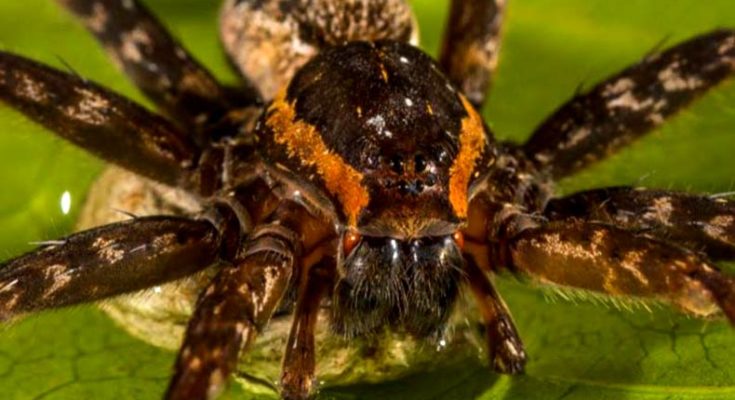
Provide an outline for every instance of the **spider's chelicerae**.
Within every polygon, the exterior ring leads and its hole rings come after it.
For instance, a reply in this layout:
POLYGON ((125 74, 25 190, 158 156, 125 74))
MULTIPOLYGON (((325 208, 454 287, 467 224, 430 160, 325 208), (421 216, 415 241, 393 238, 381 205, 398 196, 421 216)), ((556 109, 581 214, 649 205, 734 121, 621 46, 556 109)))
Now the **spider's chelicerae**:
POLYGON ((719 272, 712 261, 735 258, 735 203, 722 198, 628 187, 598 189, 555 198, 552 183, 585 167, 647 133, 735 70, 735 30, 715 30, 654 54, 573 98, 550 116, 524 145, 496 141, 475 109, 482 106, 497 56, 504 2, 453 0, 443 48, 438 64, 414 46, 416 29, 410 9, 403 0, 227 0, 221 15, 221 39, 228 56, 245 81, 241 88, 223 87, 185 51, 137 0, 59 0, 83 21, 128 75, 159 107, 166 117, 155 114, 91 82, 7 52, 0 53, 0 99, 67 140, 142 177, 179 189, 196 205, 188 215, 139 217, 81 232, 4 263, 0 270, 0 318, 8 319, 19 314, 108 298, 196 275, 213 265, 214 275, 203 287, 186 332, 166 397, 172 399, 209 398, 220 391, 241 355, 276 313, 293 312, 293 323, 284 353, 281 387, 284 398, 307 398, 315 377, 314 333, 320 311, 326 309, 333 334, 348 338, 370 337, 386 330, 421 339, 441 333, 463 287, 473 294, 483 322, 490 361, 496 372, 522 373, 527 357, 508 310, 487 276, 503 269, 551 284, 614 295, 667 300, 689 313, 703 317, 720 311, 735 322, 735 280, 719 272))

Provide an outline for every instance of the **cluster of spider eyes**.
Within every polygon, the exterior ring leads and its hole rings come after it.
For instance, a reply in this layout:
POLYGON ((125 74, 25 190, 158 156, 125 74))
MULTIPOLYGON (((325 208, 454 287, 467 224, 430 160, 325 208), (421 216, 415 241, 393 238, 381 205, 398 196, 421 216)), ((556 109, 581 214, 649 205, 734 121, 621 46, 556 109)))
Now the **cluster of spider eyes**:
MULTIPOLYGON (((391 169, 398 174, 403 174, 404 172, 405 162, 402 156, 398 155, 394 155, 389 161, 391 169)), ((413 169, 416 173, 421 173, 425 171, 427 164, 424 156, 420 153, 414 156, 414 160, 413 169)))
POLYGON ((419 153, 414 155, 412 160, 406 160, 402 155, 394 155, 388 159, 386 161, 391 170, 400 177, 407 175, 414 175, 416 179, 387 179, 386 186, 390 188, 396 187, 401 195, 417 195, 424 191, 427 187, 433 187, 436 183, 436 178, 434 173, 429 170, 429 163, 423 154, 419 153))

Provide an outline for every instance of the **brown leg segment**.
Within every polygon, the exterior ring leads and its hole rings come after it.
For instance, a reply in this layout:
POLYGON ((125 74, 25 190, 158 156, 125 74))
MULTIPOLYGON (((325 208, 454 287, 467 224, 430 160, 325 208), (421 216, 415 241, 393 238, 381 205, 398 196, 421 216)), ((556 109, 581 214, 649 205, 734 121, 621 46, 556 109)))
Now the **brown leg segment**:
POLYGON ((282 390, 281 394, 284 399, 307 399, 312 389, 315 377, 315 330, 321 301, 323 297, 333 286, 335 270, 335 259, 328 258, 310 268, 305 279, 301 280, 297 305, 294 315, 294 319, 287 346, 283 363, 281 381, 282 390))
POLYGON ((188 327, 175 367, 175 374, 171 381, 166 395, 166 399, 189 400, 214 398, 225 386, 229 377, 235 369, 241 351, 246 348, 269 320, 287 289, 292 275, 293 265, 299 253, 294 248, 297 235, 280 225, 280 221, 275 221, 270 224, 261 226, 255 230, 240 256, 234 263, 223 268, 201 296, 188 327))
POLYGON ((480 109, 484 103, 491 82, 492 74, 496 66, 501 43, 501 30, 506 0, 452 0, 449 20, 440 57, 440 64, 449 77, 461 90, 475 107, 480 109))
POLYGON ((526 353, 509 311, 507 307, 489 279, 472 260, 468 258, 466 266, 466 276, 471 289, 476 300, 483 319, 486 331, 489 358, 493 368, 496 372, 508 374, 518 374, 523 372, 526 361, 526 353))
POLYGON ((587 92, 578 95, 562 106, 539 127, 523 148, 527 155, 556 179, 564 177, 612 153, 661 124, 668 118, 732 74, 735 69, 735 30, 717 30, 679 44, 659 54, 654 54, 600 83, 587 92))
POLYGON ((95 84, 16 55, 0 52, 0 100, 6 103, 65 139, 106 160, 139 174, 167 184, 176 185, 187 179, 188 170, 193 167, 198 156, 196 148, 184 134, 167 121, 130 101, 95 84))
POLYGON ((5 320, 21 313, 83 303, 144 289, 181 278, 205 268, 217 260, 219 252, 219 233, 209 222, 175 217, 147 217, 104 226, 78 233, 58 241, 51 242, 39 249, 0 264, 0 320, 5 320))
POLYGON ((680 192, 624 187, 615 187, 582 192, 566 197, 552 200, 547 204, 544 214, 552 220, 562 220, 572 217, 589 221, 599 221, 632 230, 644 231, 659 238, 696 250, 701 250, 714 259, 735 259, 735 202, 722 198, 694 195, 680 192))
POLYGON ((249 87, 238 89, 236 99, 233 91, 226 89, 175 40, 161 23, 137 0, 57 0, 80 19, 139 88, 171 117, 199 135, 196 139, 201 145, 206 145, 211 138, 204 136, 206 130, 220 123, 231 110, 259 103, 259 96, 255 90, 249 87))
POLYGON ((543 282, 604 293, 615 296, 649 298, 667 300, 675 304, 685 311, 701 316, 707 316, 717 311, 715 304, 723 310, 731 322, 735 323, 735 280, 720 273, 717 268, 696 253, 657 239, 608 225, 574 220, 550 222, 547 226, 525 230, 511 240, 509 246, 509 263, 511 267, 543 282))

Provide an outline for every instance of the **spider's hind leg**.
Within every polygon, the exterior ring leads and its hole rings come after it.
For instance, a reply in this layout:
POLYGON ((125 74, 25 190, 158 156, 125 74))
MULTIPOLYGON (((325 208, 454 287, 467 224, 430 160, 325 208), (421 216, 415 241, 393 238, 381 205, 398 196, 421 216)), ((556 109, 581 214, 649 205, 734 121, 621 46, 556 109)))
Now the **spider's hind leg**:
POLYGON ((491 82, 492 74, 496 66, 500 47, 502 23, 506 0, 452 0, 449 19, 440 58, 440 62, 444 70, 452 81, 457 85, 475 107, 480 109, 485 101, 486 95, 491 82))
POLYGON ((22 313, 88 302, 139 290, 178 279, 204 269, 216 261, 219 255, 220 235, 210 222, 178 217, 147 217, 108 225, 77 233, 59 241, 50 242, 38 249, 0 264, 0 321, 22 313))
POLYGON ((66 8, 81 19, 90 32, 94 35, 136 85, 168 115, 194 135, 194 140, 204 147, 217 137, 211 137, 215 128, 218 135, 233 134, 242 110, 259 104, 259 95, 249 82, 236 90, 224 87, 200 64, 192 56, 138 0, 57 0, 66 8), (222 132, 223 128, 230 131, 222 132))

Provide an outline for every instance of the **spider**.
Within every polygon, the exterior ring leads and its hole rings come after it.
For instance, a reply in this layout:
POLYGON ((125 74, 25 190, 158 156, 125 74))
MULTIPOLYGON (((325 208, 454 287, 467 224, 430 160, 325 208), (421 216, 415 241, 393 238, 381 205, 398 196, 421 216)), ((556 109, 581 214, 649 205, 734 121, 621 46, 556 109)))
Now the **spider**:
POLYGON ((703 317, 722 311, 731 322, 735 320, 734 280, 718 271, 713 261, 735 257, 735 215, 732 201, 716 197, 629 187, 597 189, 560 197, 554 196, 553 182, 580 170, 648 132, 728 76, 735 67, 735 31, 723 29, 704 34, 654 54, 578 95, 550 116, 524 145, 497 141, 476 111, 483 104, 498 53, 504 2, 453 1, 443 49, 438 63, 412 45, 416 31, 408 5, 398 0, 340 2, 330 1, 229 0, 224 5, 220 27, 225 51, 245 82, 239 89, 222 86, 176 42, 142 4, 134 0, 60 0, 80 18, 131 78, 161 109, 161 116, 74 74, 62 72, 14 54, 0 52, 0 99, 51 131, 110 162, 149 179, 187 192, 202 208, 191 215, 140 217, 80 232, 4 263, 0 270, 0 316, 6 320, 20 314, 99 300, 181 279, 215 265, 215 275, 203 288, 185 335, 166 398, 212 398, 223 388, 239 357, 277 312, 292 311, 294 318, 283 361, 282 394, 284 398, 308 398, 315 376, 314 330, 321 307, 327 307, 333 333, 350 339, 374 335, 387 329, 420 339, 441 333, 462 287, 474 294, 484 327, 490 363, 497 373, 522 373, 527 357, 508 310, 488 276, 504 269, 550 284, 616 295, 668 300, 686 312, 703 317))

